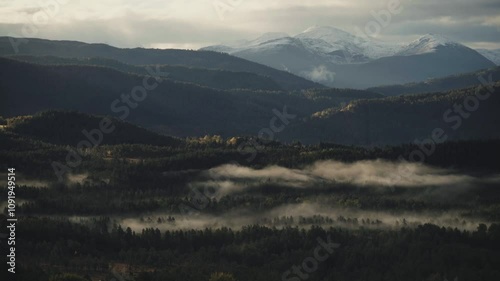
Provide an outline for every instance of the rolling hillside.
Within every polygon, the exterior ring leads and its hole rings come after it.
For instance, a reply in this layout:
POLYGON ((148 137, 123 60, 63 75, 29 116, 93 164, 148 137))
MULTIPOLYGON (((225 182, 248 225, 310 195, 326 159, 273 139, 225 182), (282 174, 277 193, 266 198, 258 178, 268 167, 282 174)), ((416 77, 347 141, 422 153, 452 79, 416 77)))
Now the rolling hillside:
POLYGON ((124 122, 116 118, 111 118, 103 116, 94 116, 76 112, 60 111, 55 111, 51 110, 38 113, 34 115, 13 117, 8 119, 8 125, 5 130, 24 137, 33 138, 50 144, 76 146, 80 141, 89 140, 82 132, 84 129, 92 138, 92 140, 99 141, 99 145, 132 144, 145 144, 161 146, 175 146, 179 145, 184 141, 174 138, 160 135, 126 122, 124 122), (106 125, 101 138, 99 133, 94 133, 98 130, 101 130, 101 122, 105 118, 110 121, 109 126, 106 125), (108 128, 113 128, 110 133, 107 132, 108 128))
MULTIPOLYGON (((240 89, 263 90, 282 90, 280 86, 273 80, 269 77, 247 72, 238 72, 179 66, 161 65, 160 68, 162 73, 168 73, 167 78, 175 81, 186 82, 217 89, 240 89)), ((103 58, 66 58, 50 56, 34 56, 18 55, 16 56, 7 56, 11 59, 45 65, 77 65, 100 66, 112 68, 124 72, 132 73, 140 75, 149 75, 145 66, 140 66, 122 63, 115 60, 103 58)))
MULTIPOLYGON (((116 117, 125 117, 127 121, 163 134, 182 137, 215 134, 224 136, 245 135, 256 135, 261 129, 269 126, 270 121, 275 115, 272 110, 282 111, 286 105, 288 112, 298 116, 292 121, 297 122, 315 112, 331 107, 337 107, 346 102, 359 99, 360 91, 346 90, 329 90, 321 94, 322 98, 318 99, 310 95, 314 90, 295 92, 236 90, 226 91, 202 87, 189 83, 184 83, 167 80, 159 83, 156 89, 147 92, 147 97, 142 101, 129 105, 124 99, 123 95, 129 95, 135 87, 143 85, 144 76, 122 72, 107 67, 80 65, 41 65, 0 58, 0 94, 3 101, 0 105, 0 115, 8 117, 33 114, 37 112, 53 109, 58 110, 74 110, 90 114, 105 115, 116 117), (342 92, 342 96, 336 96, 337 92, 342 92), (350 92, 353 98, 348 98, 350 92)), ((378 99, 380 94, 364 93, 378 99)))
POLYGON ((334 108, 315 113, 311 118, 300 124, 295 125, 285 132, 285 138, 293 138, 299 136, 307 143, 315 143, 326 140, 342 144, 377 145, 407 143, 430 138, 436 129, 441 129, 447 140, 492 139, 500 139, 500 132, 498 126, 500 119, 498 112, 500 105, 500 83, 496 83, 493 88, 475 87, 441 93, 410 95, 378 99, 353 101, 342 109, 334 108), (475 97, 477 93, 488 98, 480 100, 475 97))
POLYGON ((487 82, 495 82, 500 81, 500 67, 493 68, 475 72, 456 75, 441 78, 433 79, 424 82, 416 83, 412 83, 401 85, 393 85, 370 88, 368 90, 388 96, 393 96, 407 94, 425 93, 446 91, 474 86, 482 84, 480 77, 484 78, 487 82), (488 80, 491 75, 491 81, 488 80))
POLYGON ((159 49, 146 49, 142 48, 128 49, 122 49, 103 44, 90 44, 74 41, 55 41, 32 38, 28 39, 28 43, 19 45, 19 52, 15 54, 8 37, 0 37, 0 56, 19 55, 46 56, 54 56, 68 58, 89 58, 98 57, 116 60, 127 64, 140 65, 160 64, 173 65, 231 71, 236 72, 248 72, 270 77, 280 85, 284 90, 298 90, 312 88, 324 88, 324 86, 310 81, 284 71, 280 71, 273 68, 222 53, 207 51, 194 51, 170 49, 165 50, 159 49))
POLYGON ((0 94, 3 101, 0 108, 0 115, 7 117, 32 114, 49 109, 74 110, 89 114, 106 115, 119 118, 162 134, 180 137, 212 135, 231 136, 255 136, 270 126, 270 122, 277 117, 276 112, 283 112, 286 105, 286 112, 295 116, 282 132, 277 132, 273 137, 277 140, 290 141, 299 140, 306 143, 316 143, 324 141, 346 144, 377 145, 407 143, 419 138, 427 138, 437 126, 446 129, 450 140, 500 137, 496 124, 500 123, 498 85, 491 97, 479 104, 479 109, 463 119, 461 127, 456 130, 449 128, 456 123, 457 113, 452 111, 445 122, 443 115, 457 104, 463 104, 466 98, 475 94, 476 87, 448 92, 383 98, 380 94, 367 91, 342 89, 314 89, 296 92, 236 90, 218 90, 180 82, 165 80, 155 89, 148 92, 145 100, 129 105, 124 97, 143 82, 144 76, 121 72, 111 68, 82 65, 38 65, 5 59, 0 59, 0 94))

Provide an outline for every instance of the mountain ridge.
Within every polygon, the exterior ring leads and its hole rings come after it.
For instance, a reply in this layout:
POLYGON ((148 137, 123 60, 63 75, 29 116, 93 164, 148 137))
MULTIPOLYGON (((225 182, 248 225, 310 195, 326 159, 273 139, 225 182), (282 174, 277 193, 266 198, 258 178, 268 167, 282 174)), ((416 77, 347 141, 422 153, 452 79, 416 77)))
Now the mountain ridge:
MULTIPOLYGON (((134 108, 129 110, 127 121, 161 134, 182 137, 204 136, 208 134, 225 136, 246 135, 256 135, 264 126, 268 126, 276 111, 286 111, 303 118, 327 107, 334 107, 358 98, 381 98, 380 94, 364 91, 344 89, 315 89, 293 92, 253 90, 219 90, 165 79, 153 90, 147 93, 147 97, 134 108)), ((111 68, 83 65, 38 65, 0 57, 0 96, 4 102, 0 103, 0 115, 8 118, 13 116, 30 115, 40 111, 55 109, 80 111, 87 114, 108 115, 116 113, 111 106, 137 86, 142 85, 144 76, 122 72, 111 68)), ((292 122, 300 122, 298 118, 292 122)))
POLYGON ((165 64, 174 66, 177 65, 202 68, 225 70, 239 72, 249 72, 271 77, 274 80, 285 90, 299 90, 313 88, 325 88, 325 86, 287 72, 278 70, 268 66, 263 65, 223 53, 208 51, 180 50, 176 49, 155 49, 135 48, 131 49, 123 48, 118 48, 104 44, 92 44, 76 41, 57 41, 33 38, 27 38, 28 43, 18 45, 18 53, 15 53, 10 41, 11 37, 0 37, 0 56, 21 55, 44 56, 52 56, 68 58, 80 58, 99 57, 116 60, 125 63, 135 65, 165 64))
POLYGON ((364 88, 380 86, 390 84, 401 84, 478 70, 493 67, 495 64, 476 51, 443 36, 431 34, 424 35, 408 44, 392 44, 368 38, 363 38, 334 27, 314 27, 296 35, 279 38, 275 36, 272 40, 255 45, 242 43, 229 47, 224 45, 210 46, 200 49, 225 52, 243 58, 273 67, 277 69, 283 69, 311 80, 316 81, 331 87, 350 88, 364 88))

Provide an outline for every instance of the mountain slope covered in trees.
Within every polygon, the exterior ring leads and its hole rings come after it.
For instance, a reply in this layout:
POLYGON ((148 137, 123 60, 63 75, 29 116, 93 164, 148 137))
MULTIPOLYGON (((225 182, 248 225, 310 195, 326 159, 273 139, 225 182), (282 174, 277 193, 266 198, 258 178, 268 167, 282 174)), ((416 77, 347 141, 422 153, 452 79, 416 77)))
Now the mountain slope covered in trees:
POLYGON ((475 72, 456 75, 441 78, 426 80, 428 81, 417 83, 412 83, 401 85, 392 85, 369 88, 368 90, 388 96, 393 96, 405 94, 411 94, 447 91, 470 87, 478 85, 500 81, 500 67, 496 67, 475 72))
MULTIPOLYGON (((166 78, 177 81, 191 83, 217 89, 240 89, 263 90, 282 90, 278 83, 269 77, 247 72, 238 72, 179 66, 161 65, 160 69, 166 78)), ((140 75, 149 75, 146 66, 140 66, 122 63, 115 60, 103 58, 66 58, 50 56, 25 56, 20 55, 16 56, 8 56, 8 58, 33 63, 47 65, 76 65, 99 66, 112 68, 124 72, 132 73, 140 75)))
MULTIPOLYGON (((111 68, 82 65, 37 65, 3 58, 0 67, 0 88, 3 101, 0 112, 5 117, 33 114, 40 111, 52 109, 77 110, 85 113, 123 117, 128 121, 163 134, 180 137, 219 135, 224 137, 249 135, 254 136, 261 134, 272 125, 271 121, 284 115, 289 117, 284 121, 286 126, 270 134, 268 129, 266 135, 278 140, 314 143, 329 141, 345 144, 379 145, 411 142, 418 138, 427 138, 437 126, 447 129, 449 140, 488 138, 499 138, 495 125, 500 120, 497 111, 499 86, 481 86, 479 94, 489 95, 484 101, 473 98, 478 87, 439 93, 382 98, 380 94, 367 91, 340 89, 314 89, 297 92, 236 90, 220 90, 167 80, 161 81, 155 89, 147 92, 144 101, 127 103, 124 97, 143 82, 145 76, 121 72, 111 68), (465 108, 474 108, 473 112, 466 112, 461 116, 455 105, 465 108), (460 129, 454 129, 459 124, 460 129)), ((274 128, 280 124, 274 123, 274 128)))
MULTIPOLYGON (((121 72, 110 68, 82 65, 40 65, 21 62, 0 57, 0 94, 3 101, 0 108, 0 115, 7 117, 22 115, 30 115, 40 111, 52 109, 77 110, 85 113, 123 117, 129 122, 140 125, 160 133, 175 136, 202 136, 208 134, 217 134, 225 136, 244 135, 257 135, 261 129, 267 127, 277 111, 281 112, 285 111, 298 116, 290 122, 299 122, 301 118, 329 107, 334 107, 358 98, 361 92, 352 90, 328 90, 322 93, 320 99, 312 97, 309 91, 292 92, 237 90, 219 90, 168 80, 159 81, 154 89, 147 91, 143 100, 139 101, 130 100, 131 91, 143 85, 145 76, 121 72), (353 97, 349 98, 349 93, 353 93, 353 97), (337 97, 337 92, 344 93, 337 97)), ((364 97, 380 98, 380 94, 364 92, 364 97)), ((155 78, 147 78, 149 84, 155 85, 155 78)))
POLYGON ((104 116, 93 116, 76 112, 54 111, 44 111, 31 116, 19 116, 7 119, 8 124, 4 130, 26 137, 57 145, 69 145, 74 146, 81 141, 90 141, 92 145, 133 144, 142 144, 162 146, 173 146, 181 144, 182 140, 166 136, 162 136, 118 119, 104 116))
POLYGON ((171 49, 166 50, 137 48, 131 49, 122 49, 103 44, 90 44, 74 41, 55 41, 32 38, 28 39, 5 37, 0 37, 0 56, 19 55, 46 56, 52 56, 68 58, 89 58, 98 57, 111 59, 134 65, 147 65, 156 64, 177 65, 191 67, 240 72, 248 72, 270 77, 280 85, 284 90, 296 90, 312 88, 324 88, 324 86, 310 81, 295 75, 253 62, 225 54, 207 51, 195 51, 171 49), (20 43, 16 52, 11 44, 11 40, 20 43))
POLYGON ((368 145, 412 142, 417 139, 421 141, 430 138, 436 129, 442 129, 442 136, 448 140, 457 139, 488 139, 500 137, 500 132, 497 127, 500 121, 498 110, 500 106, 500 83, 493 85, 481 86, 440 93, 409 95, 372 100, 362 100, 354 101, 343 108, 334 108, 315 113, 308 121, 287 130, 285 134, 291 133, 302 136, 304 141, 315 142, 326 140, 346 144, 359 144, 368 145))

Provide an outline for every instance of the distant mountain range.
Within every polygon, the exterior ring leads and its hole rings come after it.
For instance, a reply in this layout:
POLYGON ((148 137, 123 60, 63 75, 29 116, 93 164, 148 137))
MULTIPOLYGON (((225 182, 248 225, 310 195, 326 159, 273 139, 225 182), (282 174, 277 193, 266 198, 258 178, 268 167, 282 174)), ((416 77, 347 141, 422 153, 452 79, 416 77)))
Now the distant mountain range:
MULTIPOLYGON (((292 92, 239 89, 223 90, 204 87, 196 84, 165 80, 134 108, 130 108, 126 121, 165 135, 180 137, 192 137, 208 135, 220 135, 224 137, 241 136, 257 136, 262 130, 279 124, 270 125, 270 121, 277 118, 276 111, 293 115, 288 124, 273 136, 277 140, 290 142, 298 140, 305 143, 334 142, 342 144, 376 145, 406 143, 429 136, 436 127, 446 128, 450 140, 467 139, 487 139, 500 137, 497 126, 500 121, 498 111, 500 104, 500 84, 494 86, 494 92, 488 100, 480 104, 481 109, 473 113, 471 117, 465 120, 459 130, 450 129, 450 124, 444 121, 443 114, 457 103, 463 103, 468 96, 474 95, 477 87, 440 93, 386 97, 372 91, 345 89, 312 89, 292 92)), ((72 110, 86 113, 119 117, 123 112, 113 112, 111 105, 138 85, 142 85, 144 75, 124 72, 114 68, 92 65, 48 65, 28 63, 0 57, 0 115, 9 118, 22 115, 30 115, 47 110, 72 110)), ((92 127, 92 122, 83 121, 70 117, 76 122, 70 139, 54 136, 50 139, 59 143, 66 143, 77 138, 79 130, 92 127)), ((33 129, 23 129, 22 123, 15 129, 28 135, 33 129)), ((54 120, 53 126, 57 127, 65 120, 54 120)), ((131 143, 143 141, 130 136, 131 143)), ((44 120, 50 120, 52 115, 44 114, 44 120)), ((98 119, 93 119, 94 126, 98 126, 98 119)), ((51 128, 39 127, 43 129, 51 132, 51 128)), ((120 138, 120 133, 112 138, 120 138)), ((162 143, 168 140, 157 139, 162 143)), ((136 134, 143 134, 137 129, 136 134)))
POLYGON ((468 72, 493 67, 494 63, 476 51, 442 36, 429 34, 407 44, 396 45, 356 36, 342 30, 332 27, 312 27, 297 35, 291 36, 281 33, 268 33, 254 40, 237 42, 224 45, 209 46, 201 49, 222 52, 287 71, 332 87, 363 88, 393 84, 401 84, 468 72))
POLYGON ((90 44, 74 41, 56 41, 31 38, 26 40, 29 43, 20 44, 16 54, 12 46, 10 37, 0 37, 0 56, 51 56, 55 57, 79 59, 100 58, 116 60, 122 63, 134 65, 149 65, 153 64, 160 65, 180 66, 237 72, 253 73, 262 76, 272 78, 283 90, 300 90, 312 88, 324 88, 324 86, 310 81, 287 72, 278 70, 267 66, 229 55, 214 52, 181 50, 171 49, 166 50, 137 48, 131 49, 122 49, 103 44, 90 44))
MULTIPOLYGON (((273 91, 284 90, 279 84, 270 77, 248 72, 240 72, 181 66, 161 65, 159 68, 161 73, 165 73, 164 78, 175 81, 191 83, 216 89, 237 89, 268 90, 273 91)), ((45 65, 81 65, 106 67, 118 70, 123 72, 141 75, 148 75, 146 68, 142 66, 127 64, 111 59, 91 57, 93 58, 64 58, 52 56, 37 56, 16 55, 7 57, 11 59, 45 65)))

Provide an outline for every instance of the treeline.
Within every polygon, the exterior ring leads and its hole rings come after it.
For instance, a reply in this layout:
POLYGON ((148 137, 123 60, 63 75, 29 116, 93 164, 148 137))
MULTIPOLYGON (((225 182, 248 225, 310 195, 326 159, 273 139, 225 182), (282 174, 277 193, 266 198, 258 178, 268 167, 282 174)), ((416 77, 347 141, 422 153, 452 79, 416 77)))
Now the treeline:
MULTIPOLYGON (((137 281, 156 280, 208 280, 213 272, 229 272, 238 280, 281 280, 284 273, 295 265, 301 265, 305 259, 314 255, 314 249, 320 245, 318 239, 331 243, 339 244, 324 262, 319 262, 316 271, 308 273, 308 280, 409 280, 428 281, 449 279, 470 280, 499 280, 500 271, 496 265, 500 262, 500 226, 496 224, 489 226, 481 225, 473 232, 447 229, 433 225, 422 225, 413 229, 405 228, 395 231, 362 230, 354 232, 333 228, 313 227, 309 230, 296 228, 271 228, 260 226, 248 226, 236 231, 228 228, 182 231, 162 231, 156 229, 145 229, 136 233, 132 229, 109 225, 107 219, 97 219, 88 225, 75 224, 68 221, 38 218, 24 218, 19 222, 18 257, 21 265, 19 275, 24 280, 44 281, 64 273, 71 273, 86 277, 104 276, 104 280, 110 280, 115 277, 109 272, 119 264, 126 265, 121 273, 137 281)), ((298 277, 291 273, 287 278, 298 277)))
MULTIPOLYGON (((494 140, 447 142, 433 145, 432 153, 427 154, 420 146, 413 144, 369 148, 322 143, 315 145, 304 145, 299 142, 288 144, 276 142, 267 142, 249 137, 224 138, 218 137, 183 140, 156 135, 135 127, 131 135, 117 129, 116 134, 103 136, 103 143, 110 143, 114 145, 103 145, 90 149, 79 151, 82 158, 82 164, 72 169, 72 173, 88 173, 98 177, 109 178, 111 174, 124 176, 123 181, 127 181, 135 175, 150 175, 152 180, 163 172, 174 171, 209 169, 223 164, 231 163, 258 168, 274 165, 292 168, 300 168, 320 160, 333 160, 348 162, 363 160, 384 159, 392 161, 422 161, 427 164, 446 168, 451 167, 473 171, 477 170, 498 172, 496 155, 500 155, 500 140, 494 140), (122 141, 131 144, 113 144, 122 141), (413 156, 418 152, 423 158, 413 156)), ((42 126, 48 131, 28 131, 25 136, 22 130, 0 130, 0 168, 16 167, 30 178, 53 180, 57 179, 52 166, 53 160, 64 164, 69 150, 75 151, 75 146, 86 138, 79 130, 67 134, 57 133, 57 127, 42 126), (47 143, 64 143, 64 146, 47 143)), ((82 124, 90 128, 90 124, 83 122, 82 124)), ((431 149, 428 145, 424 149, 431 149)))

